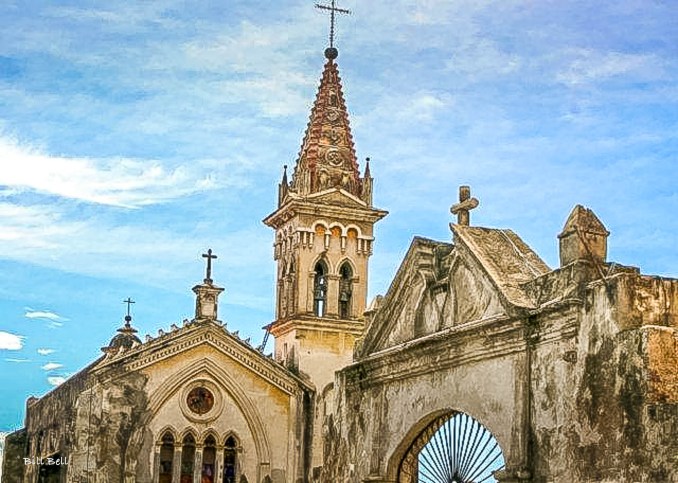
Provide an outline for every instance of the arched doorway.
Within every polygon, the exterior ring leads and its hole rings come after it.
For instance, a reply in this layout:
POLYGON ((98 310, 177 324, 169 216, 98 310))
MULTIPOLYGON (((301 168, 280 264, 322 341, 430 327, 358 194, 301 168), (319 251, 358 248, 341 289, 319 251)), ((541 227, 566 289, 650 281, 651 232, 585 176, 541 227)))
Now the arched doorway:
POLYGON ((504 468, 504 459, 502 451, 496 439, 489 430, 469 415, 459 412, 449 411, 437 417, 416 436, 405 453, 398 470, 398 483, 473 483, 496 482, 492 472, 504 468))

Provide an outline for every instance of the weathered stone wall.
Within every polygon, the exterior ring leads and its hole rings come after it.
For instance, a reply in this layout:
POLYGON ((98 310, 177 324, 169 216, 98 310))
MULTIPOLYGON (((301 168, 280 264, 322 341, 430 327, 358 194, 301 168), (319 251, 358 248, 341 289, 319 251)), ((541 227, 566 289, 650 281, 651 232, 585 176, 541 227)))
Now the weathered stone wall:
POLYGON ((150 445, 144 446, 144 438, 149 417, 145 389, 146 377, 138 373, 124 373, 111 378, 80 395, 78 402, 77 422, 75 426, 76 441, 68 474, 69 481, 120 482, 151 481, 148 465, 144 465, 145 459, 143 449, 150 454, 150 445))
MULTIPOLYGON (((93 379, 90 373, 91 365, 40 399, 28 401, 25 421, 28 441, 26 446, 27 452, 26 457, 32 458, 41 457, 45 458, 57 454, 68 459, 74 451, 76 445, 78 400, 82 392, 89 386, 93 384, 93 379)), ((26 465, 24 482, 34 482, 39 469, 37 464, 26 465)))
MULTIPOLYGON (((537 306, 522 317, 504 316, 452 325, 440 324, 441 315, 452 312, 420 308, 436 304, 434 296, 421 296, 423 288, 411 283, 409 291, 385 304, 386 310, 373 319, 407 340, 396 344, 392 334, 379 334, 380 343, 368 335, 366 345, 359 345, 357 362, 338 373, 333 411, 325 415, 325 454, 331 455, 325 462, 323 482, 396 482, 393 462, 397 463, 401 449, 436 414, 448 409, 466 412, 484 424, 500 442, 509 469, 499 481, 566 482, 631 482, 659 483, 678 482, 678 281, 640 275, 636 268, 613 265, 596 266, 584 260, 535 278, 523 288, 537 306), (414 297, 419 300, 419 312, 408 309, 414 297), (382 319, 385 315, 396 317, 396 325, 382 319), (411 331, 418 325, 421 332, 411 331)), ((461 275, 451 272, 449 286, 459 283, 467 289, 466 298, 473 298, 478 290, 479 271, 463 269, 461 275)), ((408 260, 409 270, 418 271, 415 257, 408 260)), ((458 271, 461 265, 452 261, 450 269, 458 271)))
POLYGON ((25 466, 23 458, 25 454, 27 438, 26 430, 22 429, 6 436, 4 443, 4 448, 2 466, 2 476, 1 483, 21 483, 23 478, 24 470, 25 466))
POLYGON ((509 466, 521 468, 527 447, 523 426, 526 359, 519 347, 524 339, 522 321, 491 320, 474 326, 451 328, 442 336, 428 338, 393 348, 387 353, 350 366, 338 374, 336 386, 341 388, 337 395, 335 413, 326 415, 326 462, 323 482, 360 482, 369 476, 386 478, 382 481, 395 481, 397 467, 411 440, 439 414, 451 410, 466 413, 478 420, 492 432, 500 443, 509 466))
MULTIPOLYGON (((69 462, 64 468, 64 481, 121 482, 150 481, 149 469, 137 468, 137 460, 143 444, 145 423, 148 416, 146 412, 145 377, 136 373, 110 374, 104 383, 98 383, 89 367, 44 397, 28 404, 26 419, 26 443, 22 449, 26 458, 45 457, 57 454, 69 462), (138 480, 137 473, 142 476, 138 480)), ((17 481, 35 481, 39 467, 35 465, 26 465, 24 478, 17 481)), ((18 473, 16 468, 8 471, 7 478, 18 473)))
POLYGON ((622 273, 605 281, 599 280, 570 294, 581 301, 572 305, 569 314, 576 306, 576 338, 549 341, 549 329, 558 317, 572 317, 561 311, 538 319, 538 336, 535 342, 532 370, 532 459, 534 482, 568 481, 613 482, 623 481, 656 482, 678 481, 678 399, 675 394, 678 369, 678 334, 675 328, 676 282, 645 277, 632 273, 622 273))

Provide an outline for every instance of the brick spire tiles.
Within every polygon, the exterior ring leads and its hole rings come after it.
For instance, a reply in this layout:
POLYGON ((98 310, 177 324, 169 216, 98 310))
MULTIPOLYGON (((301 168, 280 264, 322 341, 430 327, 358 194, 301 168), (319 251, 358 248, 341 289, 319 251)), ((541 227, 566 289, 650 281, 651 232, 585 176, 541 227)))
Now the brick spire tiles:
POLYGON ((342 91, 341 81, 334 56, 326 55, 327 57, 319 87, 294 171, 291 190, 303 196, 332 188, 341 188, 352 194, 360 197, 362 193, 362 184, 349 123, 348 113, 342 91))

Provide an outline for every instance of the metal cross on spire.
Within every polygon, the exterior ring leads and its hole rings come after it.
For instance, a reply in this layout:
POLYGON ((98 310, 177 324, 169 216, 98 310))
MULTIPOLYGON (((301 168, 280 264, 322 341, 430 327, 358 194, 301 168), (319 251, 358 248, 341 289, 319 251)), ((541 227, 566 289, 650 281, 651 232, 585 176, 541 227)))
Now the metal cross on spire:
POLYGON ((211 278, 211 273, 212 265, 211 263, 213 259, 217 259, 217 256, 212 254, 212 249, 208 249, 207 253, 206 254, 202 254, 202 257, 207 259, 206 276, 206 277, 203 282, 210 284, 213 282, 211 278))
POLYGON ((335 17, 336 13, 348 14, 352 13, 347 9, 343 9, 336 7, 336 0, 331 0, 331 5, 327 5, 315 4, 315 7, 319 9, 326 10, 330 12, 330 35, 329 37, 330 41, 329 48, 334 50, 334 39, 335 21, 335 17))

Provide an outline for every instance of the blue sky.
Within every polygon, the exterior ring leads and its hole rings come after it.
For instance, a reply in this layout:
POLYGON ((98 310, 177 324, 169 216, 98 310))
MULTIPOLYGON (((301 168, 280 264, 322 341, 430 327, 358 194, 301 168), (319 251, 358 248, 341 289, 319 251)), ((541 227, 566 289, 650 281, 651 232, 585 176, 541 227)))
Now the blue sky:
MULTIPOLYGON (((274 280, 271 231, 259 221, 273 210, 282 165, 294 163, 317 87, 327 40, 327 19, 309 0, 253 1, 4 1, 0 5, 0 354, 0 431, 22 425, 25 397, 44 393, 97 357, 123 321, 125 297, 133 297, 134 324, 142 336, 194 315, 191 287, 203 278, 202 252, 210 246, 218 255, 213 278, 227 290, 221 297, 220 317, 245 337, 262 340, 260 327, 272 320, 274 280)), ((458 185, 468 183, 482 203, 472 216, 472 224, 513 228, 553 267, 557 266, 557 234, 575 203, 591 206, 610 230, 610 259, 659 275, 678 275, 677 167, 678 99, 678 10, 674 1, 399 0, 364 2, 345 0, 338 5, 354 11, 338 23, 339 64, 359 157, 371 156, 376 205, 391 212, 378 226, 370 277, 370 296, 384 292, 414 234, 449 241, 450 205, 456 201, 458 185)))

